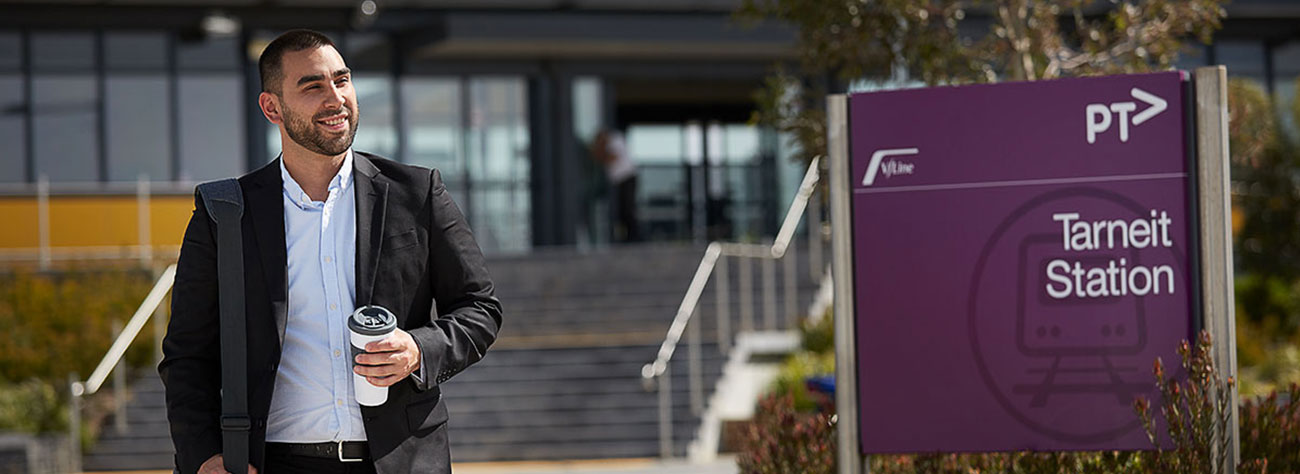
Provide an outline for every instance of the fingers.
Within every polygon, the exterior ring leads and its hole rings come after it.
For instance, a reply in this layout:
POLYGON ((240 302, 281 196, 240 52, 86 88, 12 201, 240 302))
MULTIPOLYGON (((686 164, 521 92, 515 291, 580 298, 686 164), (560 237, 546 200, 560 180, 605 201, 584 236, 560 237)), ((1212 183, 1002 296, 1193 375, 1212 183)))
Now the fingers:
POLYGON ((396 329, 393 333, 378 341, 374 341, 367 344, 364 349, 368 352, 383 352, 406 351, 419 351, 414 340, 410 334, 400 329, 396 329))
POLYGON ((391 376, 379 377, 366 377, 367 381, 371 384, 378 387, 388 387, 395 384, 404 378, 396 375, 389 375, 391 376))
POLYGON ((400 351, 402 348, 400 343, 391 335, 378 341, 368 343, 365 347, 366 352, 373 353, 391 352, 400 351))

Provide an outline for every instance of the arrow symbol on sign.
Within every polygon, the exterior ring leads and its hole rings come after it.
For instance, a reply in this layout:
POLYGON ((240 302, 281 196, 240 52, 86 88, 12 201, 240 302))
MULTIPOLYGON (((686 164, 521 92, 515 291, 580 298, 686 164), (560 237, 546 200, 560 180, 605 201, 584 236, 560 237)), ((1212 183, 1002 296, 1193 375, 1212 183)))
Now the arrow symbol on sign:
POLYGON ((1135 126, 1139 125, 1159 114, 1167 109, 1168 105, 1167 101, 1159 97, 1135 87, 1131 89, 1131 94, 1134 98, 1145 102, 1150 105, 1147 109, 1133 116, 1132 123, 1135 126))

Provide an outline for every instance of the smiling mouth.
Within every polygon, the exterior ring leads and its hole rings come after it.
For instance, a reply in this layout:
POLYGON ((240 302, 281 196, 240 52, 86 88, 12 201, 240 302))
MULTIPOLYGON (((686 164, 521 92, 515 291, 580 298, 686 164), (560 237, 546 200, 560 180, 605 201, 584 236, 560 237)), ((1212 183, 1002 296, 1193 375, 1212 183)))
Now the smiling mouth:
POLYGON ((317 122, 326 126, 326 128, 333 129, 341 129, 346 127, 348 119, 348 115, 339 115, 334 117, 317 121, 317 122))

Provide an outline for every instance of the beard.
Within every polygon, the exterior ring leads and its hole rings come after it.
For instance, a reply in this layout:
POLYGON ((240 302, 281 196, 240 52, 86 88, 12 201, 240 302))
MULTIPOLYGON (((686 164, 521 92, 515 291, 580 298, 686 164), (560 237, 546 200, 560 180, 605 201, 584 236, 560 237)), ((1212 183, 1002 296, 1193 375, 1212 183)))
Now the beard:
POLYGON ((328 156, 334 156, 344 153, 353 143, 359 124, 359 115, 354 104, 346 106, 349 128, 342 135, 334 136, 319 129, 316 125, 316 120, 337 115, 340 111, 327 111, 319 113, 310 119, 305 118, 295 112, 286 105, 282 105, 282 114, 284 118, 285 130, 288 136, 299 145, 315 153, 328 156))

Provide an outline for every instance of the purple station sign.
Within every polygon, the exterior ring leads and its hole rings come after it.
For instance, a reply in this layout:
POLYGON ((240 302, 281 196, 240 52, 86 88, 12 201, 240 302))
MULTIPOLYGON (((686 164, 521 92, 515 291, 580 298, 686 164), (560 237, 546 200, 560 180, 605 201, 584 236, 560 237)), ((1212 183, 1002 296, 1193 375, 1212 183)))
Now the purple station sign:
POLYGON ((1158 357, 1176 366, 1176 344, 1190 336, 1194 280, 1189 199, 1190 164, 1186 110, 1187 76, 1179 71, 1155 74, 865 93, 849 96, 854 290, 861 451, 865 453, 1147 449, 1151 447, 1131 406, 1135 396, 1155 397, 1151 363, 1158 357))

